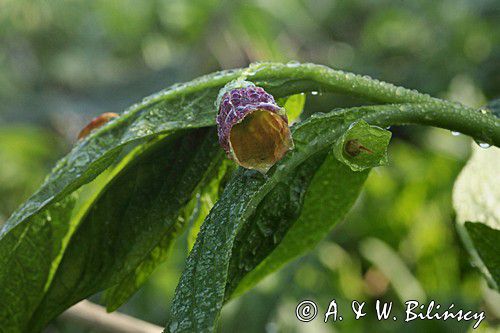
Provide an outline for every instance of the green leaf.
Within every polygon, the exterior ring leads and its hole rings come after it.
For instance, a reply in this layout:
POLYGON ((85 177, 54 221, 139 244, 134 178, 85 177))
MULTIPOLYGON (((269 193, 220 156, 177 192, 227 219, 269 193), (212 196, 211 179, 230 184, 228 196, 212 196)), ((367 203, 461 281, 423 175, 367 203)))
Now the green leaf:
POLYGON ((77 202, 79 195, 79 188, 95 179, 108 167, 117 171, 101 175, 98 186, 94 183, 87 186, 95 189, 97 195, 121 168, 132 160, 117 163, 135 146, 144 146, 153 138, 158 138, 163 134, 172 133, 180 129, 201 127, 213 123, 213 101, 222 83, 216 80, 205 80, 189 85, 166 91, 143 102, 78 143, 69 155, 60 161, 38 191, 7 221, 0 235, 0 257, 4 258, 0 271, 0 280, 2 301, 0 305, 0 321, 5 329, 14 332, 23 331, 45 294, 67 246, 87 209, 87 200, 83 198, 78 210, 67 204, 67 197, 73 193, 77 202), (43 254, 44 260, 36 260, 32 254, 35 250, 43 254), (29 275, 22 271, 32 271, 29 275), (63 213, 60 207, 66 207, 63 213), (32 248, 37 243, 37 249, 32 248))
POLYGON ((167 259, 174 241, 178 234, 178 230, 182 229, 182 225, 176 225, 171 229, 176 232, 170 232, 164 235, 162 239, 158 243, 137 266, 137 267, 128 274, 116 285, 106 290, 103 296, 103 300, 106 305, 107 312, 111 312, 116 310, 121 306, 128 301, 131 296, 144 284, 157 267, 167 259))
MULTIPOLYGON (((267 195, 262 199, 251 216, 241 226, 234 240, 228 270, 225 295, 225 301, 234 296, 233 292, 239 285, 241 280, 258 266, 263 265, 265 274, 271 268, 265 261, 269 259, 278 265, 282 264, 286 259, 281 256, 270 258, 266 257, 279 246, 289 230, 300 215, 307 192, 313 178, 325 159, 325 153, 319 153, 310 157, 293 172, 281 179, 267 195)), ((266 275, 253 278, 251 282, 256 282, 266 275)), ((286 244, 284 248, 290 251, 295 251, 286 244)), ((303 249, 299 247, 297 251, 303 249)))
MULTIPOLYGON (((199 146, 189 152, 192 153, 199 150, 199 155, 189 163, 194 163, 196 168, 207 166, 207 170, 203 173, 204 170, 199 169, 202 177, 197 189, 193 191, 191 201, 186 204, 179 212, 174 226, 168 229, 168 231, 158 243, 137 266, 134 270, 119 283, 105 292, 104 299, 109 312, 113 311, 122 305, 138 290, 156 268, 167 259, 171 248, 175 239, 183 228, 193 222, 185 217, 185 211, 193 211, 192 202, 199 202, 199 193, 204 193, 203 197, 214 193, 212 188, 218 179, 213 174, 221 175, 226 169, 227 164, 222 161, 222 153, 213 139, 216 135, 211 130, 204 141, 199 146)), ((204 213, 203 209, 197 206, 196 211, 191 213, 191 220, 195 216, 199 217, 204 213)), ((203 217, 207 215, 208 210, 203 217)), ((145 182, 147 186, 149 182, 145 182)), ((151 223, 158 223, 154 221, 151 223)))
POLYGON ((364 121, 360 120, 352 125, 339 139, 334 148, 334 153, 337 159, 347 165, 354 171, 360 171, 374 167, 387 164, 387 149, 392 133, 377 126, 370 125, 364 121))
MULTIPOLYGON (((143 278, 135 278, 133 271, 139 276, 150 270, 148 263, 164 256, 155 254, 167 226, 159 232, 154 244, 129 261, 129 255, 140 248, 144 243, 120 256, 116 276, 105 269, 102 276, 96 275, 95 280, 103 278, 104 283, 92 285, 84 278, 71 295, 63 294, 64 286, 54 286, 59 275, 66 271, 66 267, 79 270, 77 253, 85 253, 85 241, 79 238, 93 236, 91 226, 82 227, 99 208, 107 193, 132 165, 137 165, 147 151, 170 140, 179 132, 215 125, 216 110, 213 104, 220 88, 245 73, 246 78, 269 91, 277 98, 314 90, 348 93, 384 103, 395 102, 427 103, 427 108, 443 110, 458 109, 457 120, 468 116, 477 123, 485 124, 477 136, 487 142, 497 142, 499 136, 495 129, 496 124, 478 113, 471 115, 470 110, 462 106, 452 106, 448 103, 410 90, 356 75, 313 64, 288 65, 271 63, 251 65, 249 69, 220 72, 205 76, 185 84, 174 86, 147 98, 75 145, 74 149, 58 163, 39 190, 11 216, 0 233, 0 320, 2 328, 10 332, 26 331, 30 322, 41 325, 62 310, 91 292, 119 285, 137 285, 143 278), (82 250, 73 244, 84 244, 82 250), (121 266, 121 259, 127 261, 121 266), (39 250, 39 255, 32 254, 39 250)), ((410 110, 420 105, 421 111, 410 114, 409 121, 426 113, 422 103, 405 106, 410 110)), ((467 134, 474 133, 462 120, 454 129, 467 134)), ((116 246, 108 253, 116 253, 116 249, 122 249, 126 238, 114 242, 116 246)), ((87 252, 99 252, 100 246, 87 252)), ((448 120, 444 117, 441 121, 446 125, 448 120)), ((104 213, 116 214, 112 209, 104 213)), ((146 189, 150 184, 140 184, 146 189)), ((117 226, 103 226, 110 229, 117 226)))
MULTIPOLYGON (((187 85, 163 92, 144 101, 77 144, 70 154, 60 161, 40 189, 11 217, 2 230, 0 237, 0 257, 4 258, 0 273, 0 284, 3 290, 0 308, 0 319, 3 327, 13 332, 23 331, 48 289, 67 246, 93 201, 80 196, 81 190, 95 192, 94 197, 98 195, 121 169, 138 157, 133 154, 129 156, 128 151, 139 150, 149 145, 151 141, 159 141, 166 135, 174 133, 180 129, 201 127, 213 123, 213 101, 222 83, 216 79, 210 80, 206 78, 187 85), (39 244, 40 252, 50 249, 50 252, 43 254, 45 260, 35 260, 31 254, 34 250, 26 251, 34 244, 39 244), (76 209, 66 204, 68 196, 73 193, 76 209), (22 273, 29 269, 32 273, 28 275, 22 273), (60 212, 61 206, 66 207, 64 213, 60 212), (24 293, 29 293, 30 297, 25 297, 24 293), (39 230, 47 230, 45 234, 39 230), (103 173, 106 168, 110 170, 103 173)), ((227 76, 233 78, 233 74, 227 76)))
POLYGON ((188 207, 189 216, 184 218, 189 221, 189 229, 187 243, 188 241, 188 250, 191 251, 200 229, 201 225, 220 196, 227 182, 228 175, 230 175, 235 169, 235 164, 231 161, 226 159, 221 164, 217 171, 215 176, 210 179, 208 183, 203 185, 190 203, 190 207, 188 207))
POLYGON ((181 229, 182 223, 178 219, 180 211, 189 201, 197 186, 210 171, 214 158, 221 156, 214 130, 201 129, 194 132, 169 139, 153 146, 117 176, 88 212, 70 241, 50 285, 32 318, 29 327, 34 328, 42 328, 55 316, 76 302, 97 292, 114 286, 118 289, 108 297, 108 302, 115 306, 132 294, 159 261, 164 260, 165 242, 170 242, 181 229), (160 243, 164 246, 161 250, 157 248, 160 243))
MULTIPOLYGON (((177 289, 172 309, 172 320, 166 331, 175 332, 212 331, 213 327, 223 303, 229 296, 226 291, 226 287, 231 291, 240 277, 237 273, 243 271, 243 274, 252 269, 282 238, 293 221, 299 216, 306 189, 317 170, 321 165, 328 149, 353 120, 363 114, 362 110, 357 109, 353 111, 335 112, 325 115, 316 115, 297 125, 293 130, 295 149, 287 154, 266 176, 240 168, 210 213, 202 226, 200 233, 187 261, 186 267, 177 289), (248 245, 243 252, 238 252, 237 242, 239 233, 247 230, 246 235, 239 240, 240 244, 244 239, 248 245), (248 259, 247 250, 255 255, 257 259, 248 259), (251 225, 258 226, 254 230, 251 225)), ((359 192, 358 184, 359 180, 354 180, 355 193, 359 192)), ((316 241, 317 237, 312 237, 314 241, 301 245, 305 248, 316 241)), ((337 193, 340 197, 345 189, 338 189, 337 193)), ((329 230, 330 225, 321 230, 329 230)), ((346 202, 352 202, 352 197, 346 202)))
POLYGON ((292 124, 300 120, 300 116, 304 108, 305 103, 306 99, 306 95, 302 93, 301 94, 297 94, 290 96, 282 101, 278 101, 279 105, 285 108, 289 123, 292 124))
POLYGON ((457 215, 457 227, 460 235, 476 266, 480 269, 492 288, 499 290, 500 282, 498 259, 498 245, 500 241, 500 213, 498 206, 500 199, 500 179, 497 174, 500 169, 500 149, 493 147, 484 149, 474 146, 473 155, 461 172, 454 186, 453 197, 453 202, 457 215))
POLYGON ((500 230, 494 229, 483 223, 476 223, 466 222, 465 227, 479 258, 484 264, 487 271, 491 276, 491 278, 495 283, 490 285, 497 290, 500 285, 500 230))
MULTIPOLYGON (((63 245, 59 242, 53 242, 53 238, 62 239, 67 231, 72 225, 71 221, 72 211, 79 195, 74 194, 65 197, 48 213, 40 214, 33 218, 30 225, 23 224, 11 231, 2 238, 2 248, 11 250, 12 255, 0 255, 0 279, 1 283, 0 294, 0 299, 9 301, 12 303, 1 302, 0 322, 3 330, 7 332, 19 332, 27 326, 26 318, 30 318, 34 308, 39 302, 40 294, 32 292, 35 290, 44 291, 47 277, 51 274, 52 263, 63 245), (45 223, 47 221, 52 223, 45 223)), ((1 252, 6 253, 6 249, 1 252)))
MULTIPOLYGON (((288 223, 297 217, 304 198, 304 191, 324 157, 341 135, 354 123, 362 119, 372 125, 384 127, 391 125, 432 122, 439 124, 444 118, 443 113, 456 118, 461 116, 454 106, 445 106, 432 103, 419 105, 411 103, 402 105, 368 106, 335 111, 328 114, 316 114, 293 128, 295 147, 264 176, 252 171, 239 169, 219 200, 215 205, 203 224, 195 244, 189 256, 175 295, 171 313, 171 322, 165 331, 173 332, 212 331, 223 304, 229 297, 237 281, 257 264, 258 260, 246 259, 246 256, 239 255, 235 243, 240 232, 247 229, 249 224, 255 224, 263 235, 261 244, 251 233, 252 238, 248 239, 248 248, 253 255, 257 255, 259 250, 267 251, 272 250, 270 239, 275 243, 279 241, 283 235, 288 223), (281 233, 276 236, 263 223, 269 218, 281 233)), ((338 189, 340 196, 344 189, 338 189)))
MULTIPOLYGON (((239 232, 233 251, 232 261, 239 261, 232 266, 239 267, 241 262, 246 269, 241 271, 230 272, 228 286, 227 297, 236 297, 252 287, 267 275, 279 269, 282 265, 312 249, 330 232, 334 225, 340 221, 354 203, 369 172, 354 172, 335 158, 331 151, 318 169, 317 169, 306 193, 300 217, 295 221, 289 221, 285 228, 272 225, 268 226, 268 232, 276 242, 267 248, 259 247, 254 256, 250 255, 234 256, 239 252, 248 251, 243 230, 239 232), (257 254, 261 260, 248 264, 257 254)), ((256 223, 248 223, 250 230, 256 223)))

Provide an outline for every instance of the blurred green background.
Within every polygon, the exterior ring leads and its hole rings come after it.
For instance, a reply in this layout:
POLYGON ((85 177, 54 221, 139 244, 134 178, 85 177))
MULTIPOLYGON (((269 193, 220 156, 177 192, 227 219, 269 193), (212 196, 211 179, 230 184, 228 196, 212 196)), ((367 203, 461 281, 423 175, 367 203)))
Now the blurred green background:
MULTIPOLYGON (((103 112, 118 112, 147 95, 175 83, 217 70, 245 66, 254 61, 309 61, 363 74, 476 107, 500 95, 500 4, 497 0, 389 1, 279 0, 185 1, 175 0, 133 1, 129 0, 63 1, 0 0, 0 224, 39 186, 55 161, 70 149, 80 128, 93 117, 103 112)), ((471 266, 455 230, 451 194, 454 180, 470 154, 470 139, 439 129, 393 128, 394 136, 390 149, 390 166, 374 169, 358 202, 347 218, 311 253, 268 278, 251 292, 231 303, 223 310, 221 332, 422 332, 471 332, 471 324, 455 321, 377 322, 372 315, 355 322, 350 315, 338 324, 325 324, 318 319, 306 325, 294 318, 295 305, 304 299, 315 299, 323 312, 334 297, 343 309, 349 309, 351 299, 365 300, 372 309, 375 300, 393 301, 400 310, 405 300, 416 297, 435 300, 446 307, 453 302, 458 307, 486 311, 489 322, 481 324, 480 331, 494 331, 500 320, 500 296, 488 289, 477 271, 471 266)), ((186 244, 181 240, 169 261, 157 270, 148 283, 121 311, 160 325, 167 322, 170 303, 186 254, 186 244)), ((330 96, 308 96, 307 109, 322 110, 356 102, 330 96)), ((90 332, 65 322, 56 321, 46 332, 90 332)))

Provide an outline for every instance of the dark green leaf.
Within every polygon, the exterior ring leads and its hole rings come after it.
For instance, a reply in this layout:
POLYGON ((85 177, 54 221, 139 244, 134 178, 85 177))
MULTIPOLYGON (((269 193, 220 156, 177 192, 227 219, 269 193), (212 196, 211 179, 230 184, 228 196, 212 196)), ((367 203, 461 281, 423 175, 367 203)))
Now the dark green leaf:
POLYGON ((0 321, 3 332, 18 332, 27 328, 26 318, 30 318, 40 299, 40 294, 32 292, 35 290, 43 291, 46 287, 47 276, 51 274, 53 260, 61 250, 62 244, 53 239, 62 239, 67 231, 72 225, 71 215, 77 198, 77 194, 73 194, 60 201, 50 212, 36 216, 30 225, 22 224, 4 236, 2 240, 2 247, 11 250, 14 255, 0 255, 0 279, 1 283, 0 294, 0 300, 8 300, 12 303, 1 301, 0 321))
MULTIPOLYGON (((178 131, 214 125, 216 111, 213 104, 220 88, 228 82, 240 76, 242 69, 212 74, 182 85, 177 85, 149 97, 77 144, 73 150, 59 162, 42 186, 6 223, 0 234, 0 284, 2 288, 0 311, 1 326, 10 332, 24 331, 35 311, 37 317, 32 322, 41 323, 71 303, 99 288, 110 287, 109 280, 117 284, 144 262, 145 266, 153 248, 146 249, 139 260, 128 262, 123 276, 122 271, 114 277, 104 276, 102 285, 89 287, 83 279, 82 286, 74 289, 74 295, 62 295, 54 285, 55 278, 64 271, 59 265, 77 266, 75 253, 83 253, 73 245, 78 238, 75 232, 84 233, 81 223, 89 218, 89 210, 95 211, 93 203, 102 201, 113 180, 124 168, 142 158, 142 152, 149 147, 166 140, 178 131), (44 260, 36 260, 32 253, 36 247, 44 260), (73 247, 71 254, 65 254, 67 246, 73 247), (60 302, 61 306, 49 305, 48 298, 55 304, 60 302), (43 321, 41 313, 50 313, 43 321), (44 296, 46 292, 53 293, 49 298, 44 296)), ((385 83, 312 64, 304 64, 294 67, 281 64, 265 63, 252 66, 245 71, 247 79, 269 90, 277 98, 313 90, 332 91, 353 94, 384 102, 430 102, 440 106, 444 103, 427 96, 385 83)), ((130 281, 140 281, 132 277, 130 281)))
POLYGON ((0 319, 4 328, 13 332, 23 331, 51 284, 56 270, 67 246, 93 201, 89 197, 94 198, 121 169, 137 157, 129 155, 128 151, 148 146, 151 140, 156 141, 160 140, 162 135, 171 134, 180 129, 201 127, 212 124, 214 111, 213 102, 221 84, 217 79, 209 80, 205 78, 185 87, 169 90, 144 102, 97 131, 76 145, 70 154, 60 161, 39 191, 16 212, 5 225, 0 236, 0 257, 4 259, 0 272, 0 284, 4 292, 0 306, 0 319), (44 260, 36 260, 32 254, 34 243, 40 251, 51 251, 43 254, 44 260), (77 204, 75 208, 67 205, 68 197, 72 192, 77 204), (85 197, 80 196, 82 191, 94 193, 85 197), (31 274, 21 274, 29 269, 31 274), (79 190, 84 184, 91 183, 79 190), (29 297, 25 297, 24 293, 29 293, 29 297), (106 168, 110 169, 103 173, 106 168))
POLYGON ((172 228, 172 232, 168 232, 147 255, 138 263, 137 267, 128 274, 116 285, 106 290, 104 294, 104 301, 108 312, 114 311, 129 300, 129 299, 143 284, 158 266, 166 260, 172 247, 175 238, 178 234, 178 230, 182 229, 182 224, 178 223, 181 225, 177 225, 172 228))
POLYGON ((193 207, 188 207, 189 216, 184 216, 189 222, 190 226, 188 236, 188 250, 190 251, 194 245, 195 241, 200 229, 201 225, 215 203, 219 198, 230 174, 235 170, 236 164, 229 160, 225 159, 221 164, 215 175, 210 180, 207 184, 203 184, 198 192, 190 204, 193 207))
POLYGON ((497 289, 500 285, 500 230, 494 229, 483 223, 476 223, 466 222, 465 227, 479 257, 486 267, 487 271, 491 274, 491 278, 496 282, 491 286, 497 289))
MULTIPOLYGON (((367 176, 368 172, 354 172, 335 158, 331 151, 316 172, 306 193, 299 219, 295 221, 291 220, 286 226, 288 230, 276 230, 276 225, 271 225, 268 232, 275 235, 277 243, 267 248, 258 248, 259 256, 264 260, 258 261, 248 267, 252 269, 246 274, 247 270, 230 273, 227 297, 234 297, 249 289, 266 276, 278 269, 287 262, 314 248, 331 230, 334 225, 339 222, 348 211, 355 201, 367 176)), ((237 261, 238 257, 233 256, 237 249, 241 252, 235 242, 232 261, 237 261)), ((244 263, 254 256, 242 257, 239 261, 244 263)), ((240 232, 237 237, 244 243, 244 233, 240 232)), ((245 248, 247 244, 243 243, 241 248, 245 248)), ((250 226, 255 225, 254 221, 250 226)))
POLYGON ((65 252, 50 286, 32 318, 29 327, 34 329, 43 327, 55 316, 74 303, 99 291, 114 286, 127 287, 112 300, 116 304, 132 292, 157 263, 150 259, 164 260, 163 250, 158 250, 158 244, 171 241, 182 225, 178 220, 180 210, 187 204, 196 188, 210 168, 214 157, 221 156, 214 131, 204 129, 162 142, 154 146, 142 157, 123 170, 109 186, 106 191, 94 204, 72 237, 65 252))
MULTIPOLYGON (((216 204, 202 226, 200 233, 187 261, 186 267, 176 291, 172 311, 172 321, 166 330, 172 332, 211 331, 224 301, 230 296, 226 292, 226 283, 231 291, 243 274, 252 269, 272 250, 285 234, 290 225, 299 215, 307 186, 325 158, 326 151, 355 118, 363 114, 361 110, 336 112, 325 115, 316 115, 295 127, 293 133, 296 148, 285 156, 265 177, 256 172, 240 169, 225 190, 221 198, 216 204), (243 252, 239 252, 235 242, 242 231, 249 237, 247 246, 243 252), (256 255, 256 260, 246 258, 247 251, 256 255)), ((360 180, 355 178, 353 182, 354 196, 358 193, 360 180)), ((317 240, 316 235, 311 243, 302 245, 304 249, 317 240)), ((338 195, 342 195, 344 189, 338 189, 338 195)), ((352 203, 353 198, 349 198, 346 203, 352 203)), ((331 228, 331 223, 321 231, 331 228)), ((292 257, 302 252, 300 248, 292 257)), ((288 259, 285 257, 276 261, 288 259)))

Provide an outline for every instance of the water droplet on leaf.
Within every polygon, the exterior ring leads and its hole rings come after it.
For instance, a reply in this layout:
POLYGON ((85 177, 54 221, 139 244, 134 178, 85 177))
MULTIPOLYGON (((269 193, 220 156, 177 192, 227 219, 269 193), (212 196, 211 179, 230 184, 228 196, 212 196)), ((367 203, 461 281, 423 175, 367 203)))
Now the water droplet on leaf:
POLYGON ((292 60, 293 61, 289 61, 287 64, 287 67, 296 67, 300 66, 300 63, 298 61, 292 60))
POLYGON ((477 142, 477 143, 479 146, 480 147, 484 149, 486 149, 492 146, 491 145, 491 144, 483 142, 477 142))

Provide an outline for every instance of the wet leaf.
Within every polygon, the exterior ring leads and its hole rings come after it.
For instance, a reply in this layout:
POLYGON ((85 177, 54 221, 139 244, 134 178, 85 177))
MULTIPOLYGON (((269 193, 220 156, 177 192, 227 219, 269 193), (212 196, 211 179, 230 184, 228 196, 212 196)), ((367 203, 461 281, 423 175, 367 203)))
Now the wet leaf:
POLYGON ((220 196, 227 182, 227 180, 235 169, 235 164, 226 159, 222 162, 214 176, 207 183, 200 187, 200 189, 190 203, 190 207, 187 207, 185 219, 188 220, 189 225, 188 238, 187 240, 188 244, 188 250, 190 251, 194 245, 202 223, 220 196))
MULTIPOLYGON (((42 186, 6 223, 0 235, 0 256, 3 260, 0 272, 0 295, 3 300, 0 305, 0 320, 3 328, 13 332, 25 330, 35 312, 46 313, 38 309, 41 302, 45 302, 45 295, 50 289, 59 266, 67 248, 74 241, 73 236, 97 198, 108 189, 107 185, 129 164, 141 158, 140 152, 155 144, 167 139, 181 129, 192 129, 213 123, 213 102, 221 85, 219 81, 202 79, 183 88, 171 89, 151 98, 136 106, 79 142, 69 154, 59 162, 42 186), (44 260, 38 260, 31 254, 35 251, 39 251, 44 260), (72 206, 68 204, 69 197, 74 198, 72 206), (24 274, 29 269, 32 273, 24 274), (36 249, 31 248, 37 243, 36 249)), ((53 302, 61 306, 51 306, 50 315, 54 316, 71 305, 69 299, 74 303, 90 294, 82 287, 82 292, 72 296, 58 295, 66 301, 58 300, 53 302)), ((43 318, 32 319, 37 322, 48 322, 53 317, 47 316, 43 318)), ((102 277, 103 281, 102 286, 108 288, 106 277, 102 277)), ((97 246, 93 255, 99 255, 97 246)), ((93 279, 100 280, 102 276, 98 275, 93 279)), ((150 184, 140 184, 147 188, 150 184)), ((73 250, 80 253, 82 249, 73 250)))
POLYGON ((107 189, 95 202, 81 222, 70 241, 49 286, 35 312, 28 327, 34 330, 44 327, 51 319, 71 305, 104 289, 114 288, 107 293, 106 300, 111 308, 115 308, 130 296, 160 262, 164 260, 169 246, 184 224, 178 218, 182 209, 190 200, 196 188, 210 169, 212 162, 220 153, 214 131, 203 129, 186 135, 174 136, 170 139, 148 149, 142 157, 120 172, 107 189))
MULTIPOLYGON (((202 226, 196 242, 188 258, 185 270, 178 285, 172 309, 172 320, 166 331, 173 332, 212 331, 224 301, 228 299, 242 278, 259 264, 281 241, 294 221, 300 216, 307 189, 318 169, 322 166, 329 148, 342 132, 346 130, 353 118, 363 114, 361 110, 336 112, 321 116, 317 115, 294 127, 293 134, 297 149, 290 152, 265 177, 251 170, 239 169, 210 213, 202 226)), ((288 246, 297 241, 297 233, 309 228, 304 225, 304 219, 299 223, 283 251, 289 250, 290 254, 278 254, 273 260, 274 267, 265 265, 262 271, 246 283, 250 285, 278 266, 314 245, 349 208, 354 201, 367 173, 359 173, 351 181, 348 176, 345 180, 344 187, 335 189, 337 198, 347 196, 339 205, 346 204, 332 219, 321 220, 324 216, 314 208, 314 200, 320 195, 317 188, 307 208, 311 215, 318 214, 314 225, 326 224, 295 250, 290 250, 288 246)), ((345 166, 331 158, 331 153, 329 162, 340 166, 339 171, 354 173, 345 166)), ((334 171, 327 168, 322 172, 334 171)))
POLYGON ((362 120, 352 124, 349 128, 338 140, 333 149, 336 158, 348 166, 354 171, 359 171, 387 164, 387 149, 392 133, 377 126, 370 125, 362 120))
MULTIPOLYGON (((0 318, 2 328, 10 332, 18 332, 40 328, 65 308, 96 292, 117 286, 123 287, 124 294, 108 291, 110 308, 115 308, 137 287, 164 256, 170 242, 168 232, 176 233, 177 229, 172 222, 192 199, 205 168, 198 172, 198 177, 190 177, 186 187, 180 183, 186 178, 169 174, 162 182, 148 179, 132 189, 130 183, 145 176, 133 168, 147 162, 148 153, 184 136, 187 141, 197 128, 214 126, 216 113, 214 102, 221 87, 245 73, 246 79, 266 89, 278 98, 314 90, 347 93, 386 103, 409 102, 427 102, 441 108, 445 102, 396 86, 314 64, 302 64, 291 67, 284 64, 261 63, 244 70, 236 70, 216 73, 164 90, 145 99, 78 142, 72 151, 58 163, 38 191, 17 210, 5 224, 0 234, 0 318), (144 212, 150 213, 168 203, 154 200, 156 206, 150 209, 140 206, 140 195, 159 193, 152 189, 164 182, 171 182, 171 187, 183 191, 178 200, 172 200, 162 216, 147 215, 144 221, 151 221, 152 230, 134 228, 132 221, 144 212), (119 198, 134 203, 138 215, 127 217, 126 222, 132 228, 127 230, 119 227, 120 210, 125 211, 119 198), (121 192, 114 186, 119 183, 130 193, 112 196, 109 191, 121 192), (92 281, 82 267, 95 274, 92 281), (88 268, 90 258, 99 264, 88 268), (102 241, 98 244, 92 243, 97 239, 102 241), (110 258, 110 253, 119 255, 110 258), (128 178, 123 175, 132 172, 128 178)), ((298 145, 316 151, 316 135, 312 134, 298 145)), ((174 148, 163 152, 166 158, 177 156, 174 148)), ((300 164, 306 161, 292 161, 290 173, 300 164)), ((182 170, 188 173, 196 168, 188 163, 182 170)), ((282 170, 274 174, 286 174, 289 178, 289 172, 282 170)), ((164 161, 159 155, 157 162, 164 161)))
MULTIPOLYGON (((235 297, 249 289, 265 277, 278 269, 284 264, 314 248, 346 214, 355 201, 369 172, 354 172, 335 158, 334 154, 330 151, 318 169, 310 168, 316 172, 305 194, 304 202, 298 220, 288 220, 284 226, 269 224, 267 239, 272 239, 267 247, 261 245, 254 251, 251 246, 255 246, 244 241, 252 232, 258 236, 254 243, 266 242, 266 235, 259 235, 255 222, 247 225, 250 232, 240 231, 233 250, 233 267, 244 266, 244 270, 235 269, 230 273, 227 293, 227 297, 235 297)), ((274 196, 270 196, 269 200, 273 200, 274 196)))
POLYGON ((494 283, 489 284, 498 291, 498 286, 500 286, 500 230, 494 229, 483 223, 477 223, 467 222, 464 224, 478 257, 484 264, 487 271, 494 283))

